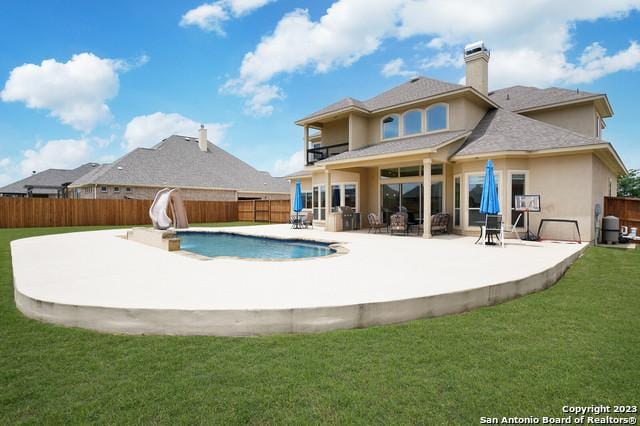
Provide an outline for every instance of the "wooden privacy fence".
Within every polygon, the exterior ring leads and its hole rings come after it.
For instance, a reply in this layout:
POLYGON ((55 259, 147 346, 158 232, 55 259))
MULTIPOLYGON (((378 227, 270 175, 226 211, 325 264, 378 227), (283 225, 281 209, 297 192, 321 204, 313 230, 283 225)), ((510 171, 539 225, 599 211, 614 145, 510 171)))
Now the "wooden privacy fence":
POLYGON ((245 200, 243 201, 238 201, 238 220, 244 221, 268 222, 273 223, 286 223, 289 221, 290 213, 290 200, 245 200))
MULTIPOLYGON (((115 200, 105 199, 91 200, 69 199, 27 198, 8 198, 0 197, 0 228, 82 226, 109 225, 151 225, 148 213, 152 200, 115 200)), ((189 223, 225 222, 241 220, 246 221, 262 221, 274 223, 286 223, 289 218, 289 200, 267 201, 258 200, 254 201, 184 201, 189 223)))
POLYGON ((612 215, 620 218, 620 226, 635 227, 640 228, 640 198, 607 197, 605 197, 604 206, 604 216, 612 215))

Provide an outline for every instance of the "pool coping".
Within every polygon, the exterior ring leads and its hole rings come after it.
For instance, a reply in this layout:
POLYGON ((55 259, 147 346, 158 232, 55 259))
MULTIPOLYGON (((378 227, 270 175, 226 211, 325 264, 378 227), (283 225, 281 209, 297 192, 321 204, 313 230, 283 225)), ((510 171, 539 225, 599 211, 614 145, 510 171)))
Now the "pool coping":
POLYGON ((246 237, 276 240, 283 241, 294 241, 309 242, 325 244, 335 251, 331 254, 320 256, 311 256, 300 258, 254 258, 235 256, 208 256, 182 249, 171 252, 173 253, 203 261, 211 261, 229 259, 245 261, 266 262, 280 262, 307 261, 315 259, 319 259, 330 258, 344 255, 349 253, 349 249, 345 246, 347 242, 337 242, 334 240, 325 240, 313 238, 290 238, 275 236, 271 236, 255 235, 237 232, 210 230, 197 230, 180 229, 175 233, 179 237, 179 232, 186 233, 198 233, 221 234, 236 235, 246 237))
POLYGON ((578 250, 546 269, 523 278, 475 288, 414 298, 346 305, 274 309, 222 309, 200 310, 176 309, 118 308, 48 302, 30 297, 19 292, 14 273, 14 295, 17 308, 27 317, 68 327, 80 327, 106 333, 144 335, 191 335, 246 336, 291 333, 312 333, 343 329, 361 328, 399 323, 417 319, 462 313, 477 308, 499 304, 552 286, 561 278, 574 261, 582 255, 589 245, 585 245, 578 250))

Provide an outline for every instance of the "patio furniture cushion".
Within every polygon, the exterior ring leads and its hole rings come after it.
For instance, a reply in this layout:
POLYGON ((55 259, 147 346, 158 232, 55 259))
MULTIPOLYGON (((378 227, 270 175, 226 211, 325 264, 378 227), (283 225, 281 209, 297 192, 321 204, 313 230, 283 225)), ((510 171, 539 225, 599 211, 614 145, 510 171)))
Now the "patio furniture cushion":
POLYGON ((393 233, 399 232, 407 234, 407 225, 408 227, 407 214, 405 213, 396 213, 391 216, 390 225, 390 232, 393 233))
POLYGON ((438 213, 431 216, 431 230, 432 234, 435 233, 448 233, 449 228, 450 216, 448 213, 438 213))

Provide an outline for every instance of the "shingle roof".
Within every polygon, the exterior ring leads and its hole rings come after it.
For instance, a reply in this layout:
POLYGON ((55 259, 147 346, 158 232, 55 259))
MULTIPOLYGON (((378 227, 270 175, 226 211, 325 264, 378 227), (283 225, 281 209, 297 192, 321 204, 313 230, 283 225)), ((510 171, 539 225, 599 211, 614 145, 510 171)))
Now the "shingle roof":
POLYGON ((493 109, 486 113, 464 144, 455 155, 469 155, 508 151, 535 151, 548 149, 574 147, 601 144, 606 142, 599 139, 584 136, 575 132, 501 109, 493 109))
POLYGON ((592 97, 600 94, 554 87, 543 89, 532 87, 518 85, 497 90, 489 93, 489 98, 506 110, 512 111, 516 111, 559 103, 577 100, 592 97))
POLYGON ((302 169, 304 170, 299 170, 295 172, 285 175, 284 178, 301 177, 307 176, 311 176, 312 175, 312 171, 302 169))
POLYGON ((197 138, 173 135, 152 148, 137 148, 119 159, 95 172, 73 182, 72 186, 94 185, 153 186, 214 188, 232 189, 250 192, 289 192, 289 185, 285 179, 272 177, 269 173, 257 170, 214 144, 208 143, 208 152, 202 152, 199 148, 197 138))
POLYGON ((399 139, 368 146, 360 149, 345 152, 317 162, 317 164, 323 164, 341 160, 352 159, 378 155, 400 153, 432 148, 440 145, 446 142, 455 140, 470 132, 467 130, 459 130, 457 131, 450 131, 399 139))
POLYGON ((27 187, 32 187, 32 193, 39 194, 56 194, 58 189, 69 184, 84 175, 95 170, 99 165, 95 163, 86 163, 74 169, 48 169, 46 170, 10 184, 4 187, 0 188, 0 193, 11 194, 27 194, 27 187))
POLYGON ((465 86, 428 78, 426 77, 417 77, 407 82, 393 88, 365 101, 360 101, 353 98, 345 98, 337 102, 319 110, 302 119, 304 120, 332 112, 338 111, 350 106, 355 106, 370 112, 389 107, 437 95, 465 87, 465 86))

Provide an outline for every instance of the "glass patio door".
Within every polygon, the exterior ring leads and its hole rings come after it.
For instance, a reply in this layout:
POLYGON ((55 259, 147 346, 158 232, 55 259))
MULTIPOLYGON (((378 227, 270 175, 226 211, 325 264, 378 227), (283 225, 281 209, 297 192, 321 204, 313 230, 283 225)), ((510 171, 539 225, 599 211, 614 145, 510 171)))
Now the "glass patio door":
MULTIPOLYGON (((420 223, 423 218, 423 183, 411 182, 409 183, 385 184, 381 185, 381 208, 383 220, 387 223, 391 215, 401 210, 406 211, 408 215, 408 219, 410 223, 420 223)), ((431 213, 432 215, 443 211, 443 182, 440 181, 431 183, 431 213)))

